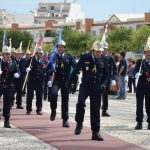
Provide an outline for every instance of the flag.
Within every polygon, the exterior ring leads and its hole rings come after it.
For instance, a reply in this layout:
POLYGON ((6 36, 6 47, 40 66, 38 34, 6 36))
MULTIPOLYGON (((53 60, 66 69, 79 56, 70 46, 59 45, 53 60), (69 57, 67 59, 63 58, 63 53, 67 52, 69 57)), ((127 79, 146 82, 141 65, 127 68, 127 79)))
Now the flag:
POLYGON ((41 33, 40 32, 40 37, 38 42, 37 43, 37 47, 41 47, 42 49, 42 42, 43 38, 41 33))
POLYGON ((108 42, 107 44, 106 39, 108 28, 108 24, 106 24, 105 31, 104 31, 102 39, 100 43, 103 48, 108 48, 108 42))
MULTIPOLYGON (((51 51, 51 56, 50 56, 48 64, 52 64, 51 65, 51 69, 54 70, 55 70, 55 55, 57 51, 57 44, 61 41, 62 37, 62 28, 61 26, 60 30, 56 43, 53 48, 52 53, 51 51)), ((50 65, 48 65, 48 66, 49 66, 50 65)))
POLYGON ((43 48, 42 47, 43 41, 42 43, 43 39, 41 32, 40 35, 39 39, 36 43, 32 56, 35 56, 35 54, 37 47, 43 48))
POLYGON ((7 45, 7 41, 6 34, 6 30, 4 30, 3 39, 3 43, 2 48, 7 45))

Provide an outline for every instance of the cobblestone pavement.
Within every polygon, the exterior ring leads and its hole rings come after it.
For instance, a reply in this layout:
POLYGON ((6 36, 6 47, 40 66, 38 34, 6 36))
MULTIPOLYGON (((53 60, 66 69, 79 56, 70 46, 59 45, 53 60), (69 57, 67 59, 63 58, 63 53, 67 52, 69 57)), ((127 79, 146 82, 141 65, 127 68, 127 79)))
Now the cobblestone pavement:
MULTIPOLYGON (((110 97, 109 104, 109 111, 108 111, 111 115, 111 117, 101 117, 101 131, 119 138, 128 142, 133 143, 140 146, 145 148, 150 149, 150 130, 147 130, 146 115, 145 116, 143 126, 143 130, 135 131, 134 128, 136 123, 135 120, 135 94, 128 94, 127 99, 125 100, 116 100, 110 97)), ((56 150, 56 148, 52 146, 21 130, 14 127, 10 129, 6 129, 2 127, 3 125, 2 121, 1 120, 0 127, 0 150, 33 150, 33 148, 39 150, 56 150)), ((69 110, 70 117, 69 121, 75 122, 74 121, 75 112, 76 108, 77 96, 78 93, 77 93, 73 95, 72 94, 70 95, 69 110)), ((84 125, 90 127, 89 99, 87 99, 86 104, 86 109, 84 125)), ((43 111, 49 113, 50 115, 49 102, 45 101, 44 101, 43 104, 43 111)), ((60 117, 61 115, 61 108, 60 110, 61 103, 60 98, 59 96, 57 112, 57 116, 60 117)), ((34 106, 35 108, 35 102, 33 102, 34 106)), ((25 103, 25 96, 24 98, 23 97, 25 103)))

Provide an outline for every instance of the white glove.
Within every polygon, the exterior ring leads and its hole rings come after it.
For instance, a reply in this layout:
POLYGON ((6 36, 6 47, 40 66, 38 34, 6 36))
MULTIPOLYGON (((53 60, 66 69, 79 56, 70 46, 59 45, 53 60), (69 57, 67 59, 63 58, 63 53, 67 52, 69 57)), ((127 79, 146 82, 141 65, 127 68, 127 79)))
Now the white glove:
POLYGON ((52 81, 48 81, 48 87, 52 87, 52 81))
POLYGON ((112 86, 114 86, 116 85, 116 81, 114 80, 112 80, 112 84, 111 82, 112 86))
POLYGON ((138 73, 136 73, 135 77, 136 79, 140 77, 142 75, 139 71, 138 73))
POLYGON ((26 67, 26 72, 28 73, 31 69, 29 66, 27 69, 26 67))
POLYGON ((15 73, 14 76, 15 78, 19 78, 20 77, 19 73, 15 73))
POLYGON ((0 70, 0 76, 2 74, 2 70, 0 70))

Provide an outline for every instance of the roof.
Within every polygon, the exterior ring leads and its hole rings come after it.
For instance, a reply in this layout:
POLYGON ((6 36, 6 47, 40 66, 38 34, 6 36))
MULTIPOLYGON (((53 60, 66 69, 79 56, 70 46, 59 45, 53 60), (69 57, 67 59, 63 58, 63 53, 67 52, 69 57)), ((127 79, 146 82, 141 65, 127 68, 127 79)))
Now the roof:
POLYGON ((145 14, 113 14, 113 15, 112 14, 110 18, 112 18, 112 16, 114 16, 117 18, 122 22, 127 22, 129 20, 134 19, 143 18, 143 20, 145 16, 143 15, 145 14))

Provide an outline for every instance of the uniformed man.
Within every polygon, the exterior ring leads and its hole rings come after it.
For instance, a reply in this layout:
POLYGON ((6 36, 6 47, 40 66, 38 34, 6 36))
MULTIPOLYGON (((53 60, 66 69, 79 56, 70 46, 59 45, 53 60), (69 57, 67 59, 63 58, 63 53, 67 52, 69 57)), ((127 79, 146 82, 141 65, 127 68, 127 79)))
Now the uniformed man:
POLYGON ((109 75, 109 81, 106 87, 106 91, 102 94, 102 103, 103 101, 102 106, 102 116, 108 117, 111 115, 107 112, 108 108, 108 94, 110 90, 109 91, 110 87, 110 82, 115 79, 117 68, 116 70, 116 65, 114 59, 110 56, 109 51, 108 53, 109 48, 107 43, 103 43, 102 46, 104 50, 102 56, 103 57, 106 59, 106 63, 108 67, 109 75))
POLYGON ((11 128, 9 121, 10 115, 10 111, 12 104, 13 99, 14 83, 14 78, 18 78, 20 77, 20 73, 18 68, 16 62, 11 60, 11 49, 9 47, 5 46, 4 46, 2 50, 3 59, 2 60, 0 68, 1 68, 1 81, 0 81, 2 89, 3 99, 3 111, 4 123, 4 127, 9 128, 11 128))
POLYGON ((25 59, 23 58, 23 54, 22 47, 18 48, 15 52, 15 56, 14 60, 15 60, 19 69, 21 73, 21 76, 18 78, 14 80, 15 88, 15 93, 13 94, 16 94, 16 106, 17 104, 16 108, 19 109, 23 109, 22 102, 22 89, 24 78, 25 72, 26 74, 25 65, 25 59))
POLYGON ((42 104, 43 88, 44 77, 43 64, 43 58, 42 60, 43 51, 41 47, 37 47, 35 51, 35 56, 33 56, 33 58, 28 59, 28 69, 27 67, 26 71, 29 72, 27 86, 27 93, 26 108, 27 112, 25 113, 28 115, 30 115, 32 110, 32 102, 34 94, 34 90, 35 91, 36 97, 36 111, 37 115, 42 115, 42 104), (29 65, 31 61, 31 68, 29 65))
POLYGON ((58 44, 57 46, 58 52, 56 55, 56 72, 54 73, 54 77, 53 84, 51 89, 50 98, 50 104, 51 112, 50 119, 51 121, 55 120, 57 104, 57 100, 59 88, 61 91, 61 101, 62 99, 61 108, 61 116, 63 120, 62 126, 65 127, 69 127, 68 118, 69 118, 68 111, 69 94, 69 90, 65 85, 66 82, 69 77, 71 69, 71 67, 75 67, 76 63, 76 62, 73 56, 65 53, 66 48, 66 44, 62 39, 58 44))
POLYGON ((82 54, 76 67, 72 73, 67 84, 70 85, 73 80, 78 72, 82 70, 82 80, 80 86, 78 98, 78 101, 76 107, 76 111, 75 120, 77 123, 75 131, 75 134, 78 135, 80 134, 83 127, 84 116, 85 110, 85 102, 88 96, 90 97, 90 112, 91 124, 92 136, 92 140, 104 141, 103 140, 103 139, 99 133, 100 129, 100 115, 101 97, 101 93, 105 91, 107 84, 108 80, 108 76, 107 69, 105 64, 105 60, 101 55, 101 51, 103 51, 103 49, 100 45, 100 41, 95 41, 91 49, 91 52, 82 54))
POLYGON ((144 51, 145 59, 141 60, 137 60, 134 72, 135 70, 135 78, 138 78, 138 80, 136 92, 136 117, 137 125, 135 126, 135 130, 143 129, 142 128, 142 124, 144 115, 143 112, 144 97, 145 99, 145 106, 147 117, 148 126, 147 127, 148 131, 150 128, 150 38, 149 36, 148 41, 144 49, 144 51))

